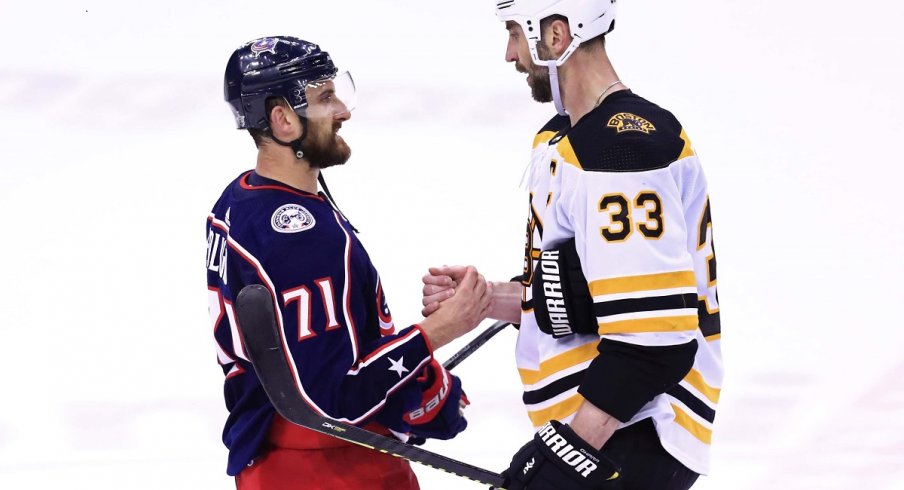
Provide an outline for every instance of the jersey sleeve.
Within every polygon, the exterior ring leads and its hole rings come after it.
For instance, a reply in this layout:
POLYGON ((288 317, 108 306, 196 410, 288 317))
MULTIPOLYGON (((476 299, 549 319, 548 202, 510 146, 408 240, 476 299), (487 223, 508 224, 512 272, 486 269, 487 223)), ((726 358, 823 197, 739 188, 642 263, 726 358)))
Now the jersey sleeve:
POLYGON ((648 402, 680 381, 692 366, 696 347, 695 335, 698 327, 696 282, 693 259, 687 249, 687 231, 680 191, 667 168, 638 171, 594 171, 567 166, 564 170, 561 209, 573 229, 582 269, 592 298, 597 332, 600 337, 599 354, 592 363, 579 392, 592 403, 622 421, 627 421, 648 402))
MULTIPOLYGON (((365 312, 374 310, 373 305, 382 301, 378 289, 366 279, 376 274, 360 245, 334 212, 318 215, 314 228, 296 233, 277 233, 267 226, 246 228, 229 236, 230 295, 237 295, 242 285, 262 284, 270 291, 277 309, 277 319, 298 388, 306 402, 319 413, 330 418, 354 424, 365 423, 387 406, 398 413, 380 420, 401 420, 402 411, 420 399, 416 384, 411 382, 432 359, 432 349, 420 328, 416 324, 391 335, 391 325, 381 328, 380 321, 365 312)), ((240 218, 233 214, 233 224, 240 218)))

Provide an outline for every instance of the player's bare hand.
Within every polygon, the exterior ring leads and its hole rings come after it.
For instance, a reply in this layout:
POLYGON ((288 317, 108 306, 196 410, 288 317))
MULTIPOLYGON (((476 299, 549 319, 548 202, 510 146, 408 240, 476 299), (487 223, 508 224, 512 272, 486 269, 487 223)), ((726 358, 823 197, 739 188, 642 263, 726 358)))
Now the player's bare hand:
POLYGON ((429 274, 436 276, 447 276, 452 278, 456 282, 461 282, 467 272, 468 266, 454 265, 445 265, 441 267, 433 267, 429 268, 429 274))
POLYGON ((492 304, 492 289, 474 267, 468 266, 454 290, 454 294, 449 298, 443 301, 421 325, 430 340, 433 347, 437 348, 471 331, 487 316, 492 304))
POLYGON ((450 298, 454 295, 454 289, 457 285, 459 280, 463 278, 467 268, 463 266, 444 266, 429 268, 428 273, 421 278, 424 285, 422 291, 422 314, 425 318, 435 312, 439 307, 440 303, 450 298))

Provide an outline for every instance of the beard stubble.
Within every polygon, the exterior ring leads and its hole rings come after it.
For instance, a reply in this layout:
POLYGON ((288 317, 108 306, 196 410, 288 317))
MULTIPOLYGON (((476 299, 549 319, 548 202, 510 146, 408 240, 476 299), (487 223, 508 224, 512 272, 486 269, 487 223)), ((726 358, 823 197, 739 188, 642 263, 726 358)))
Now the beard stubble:
MULTIPOLYGON (((516 71, 527 74, 529 77, 528 83, 531 89, 531 94, 534 100, 541 103, 545 103, 552 102, 553 99, 548 67, 537 65, 531 61, 527 67, 516 61, 516 71)), ((550 59, 551 54, 548 48, 540 42, 537 47, 537 49, 541 60, 545 60, 550 59)))
POLYGON ((336 123, 324 128, 319 125, 311 124, 309 133, 301 145, 307 160, 313 167, 321 169, 344 164, 350 159, 351 149, 341 136, 335 132, 341 127, 341 123, 336 123))

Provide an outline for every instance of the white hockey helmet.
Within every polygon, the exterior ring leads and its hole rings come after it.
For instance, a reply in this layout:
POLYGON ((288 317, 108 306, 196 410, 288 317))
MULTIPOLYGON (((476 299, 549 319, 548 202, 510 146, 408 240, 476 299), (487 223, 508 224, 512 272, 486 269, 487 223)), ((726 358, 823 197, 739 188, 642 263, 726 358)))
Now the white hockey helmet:
POLYGON ((560 67, 582 43, 611 32, 615 25, 616 0, 497 0, 496 13, 501 22, 513 21, 521 26, 528 41, 533 61, 536 65, 548 66, 548 61, 539 60, 536 46, 542 35, 540 25, 542 20, 553 15, 560 15, 567 18, 573 39, 571 44, 555 63, 560 67))
POLYGON ((500 21, 513 21, 520 25, 527 40, 533 63, 549 68, 555 104, 559 114, 565 115, 566 111, 562 105, 559 89, 557 68, 565 63, 568 59, 581 44, 599 36, 611 32, 615 25, 616 0, 496 0, 496 14, 500 21), (537 47, 542 35, 541 20, 553 15, 560 15, 567 18, 573 41, 557 60, 540 60, 537 47))

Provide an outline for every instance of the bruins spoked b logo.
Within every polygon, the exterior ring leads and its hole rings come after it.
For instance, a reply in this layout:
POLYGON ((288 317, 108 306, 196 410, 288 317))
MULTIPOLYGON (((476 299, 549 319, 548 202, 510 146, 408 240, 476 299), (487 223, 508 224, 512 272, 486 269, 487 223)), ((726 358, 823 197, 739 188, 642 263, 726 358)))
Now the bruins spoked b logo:
POLYGON ((280 233, 295 233, 307 230, 314 227, 316 222, 312 214, 305 208, 297 204, 286 204, 277 209, 272 216, 271 223, 274 230, 280 233))
POLYGON ((635 131, 647 134, 656 130, 654 125, 642 117, 629 113, 624 112, 615 115, 608 122, 607 127, 614 128, 620 133, 628 131, 635 131))

